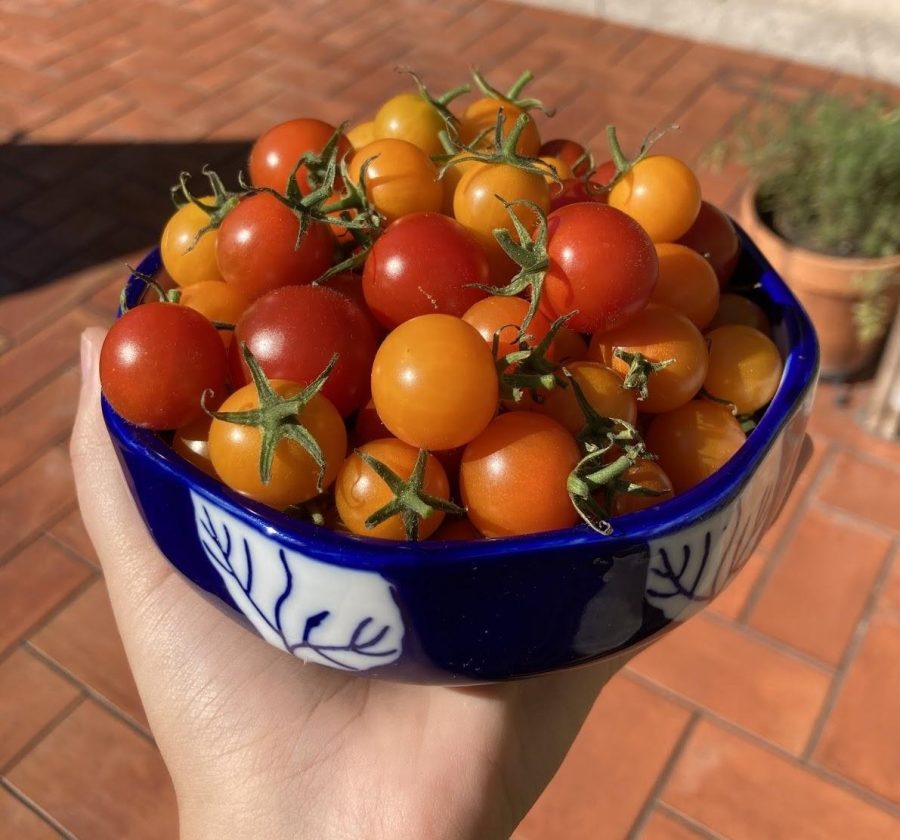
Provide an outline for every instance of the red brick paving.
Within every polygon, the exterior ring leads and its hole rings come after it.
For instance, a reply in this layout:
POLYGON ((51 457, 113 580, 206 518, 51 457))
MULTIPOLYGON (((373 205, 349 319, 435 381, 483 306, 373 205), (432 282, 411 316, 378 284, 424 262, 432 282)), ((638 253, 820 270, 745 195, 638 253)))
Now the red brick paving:
MULTIPOLYGON (((131 681, 93 553, 78 516, 63 444, 74 408, 78 334, 85 325, 109 319, 124 261, 132 261, 152 242, 168 212, 167 186, 179 169, 211 163, 231 172, 241 165, 247 141, 276 121, 305 113, 336 121, 370 116, 381 98, 404 85, 391 69, 401 62, 415 67, 437 87, 450 84, 476 62, 503 86, 526 65, 541 73, 533 92, 562 107, 544 134, 568 134, 598 144, 607 123, 616 122, 625 145, 634 146, 650 125, 681 124, 663 144, 694 163, 767 87, 787 96, 830 87, 861 95, 884 86, 805 66, 544 10, 491 1, 311 2, 37 0, 0 4, 0 141, 0 190, 2 264, 0 311, 0 698, 0 835, 21 838, 176 837, 175 802, 131 681)), ((822 386, 811 424, 815 452, 791 499, 736 584, 707 612, 638 658, 602 695, 559 775, 515 834, 522 840, 585 838, 814 838, 885 837, 900 834, 900 733, 896 699, 900 693, 900 518, 897 514, 900 446, 867 437, 852 420, 867 392, 822 386)), ((733 211, 745 176, 733 165, 720 174, 702 173, 706 196, 733 211)))

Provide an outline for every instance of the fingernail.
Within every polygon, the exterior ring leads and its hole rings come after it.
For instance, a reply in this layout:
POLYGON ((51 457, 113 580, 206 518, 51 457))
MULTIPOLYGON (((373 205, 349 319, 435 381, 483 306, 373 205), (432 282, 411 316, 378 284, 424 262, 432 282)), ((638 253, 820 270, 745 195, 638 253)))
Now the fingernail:
POLYGON ((87 331, 81 334, 80 348, 81 370, 82 386, 86 385, 92 378, 96 357, 96 351, 94 343, 89 335, 87 331))

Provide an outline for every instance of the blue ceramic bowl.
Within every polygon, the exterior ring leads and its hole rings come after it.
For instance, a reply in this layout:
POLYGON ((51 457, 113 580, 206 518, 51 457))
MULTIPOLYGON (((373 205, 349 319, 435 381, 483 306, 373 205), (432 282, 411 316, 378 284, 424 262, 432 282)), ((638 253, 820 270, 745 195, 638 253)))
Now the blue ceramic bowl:
MULTIPOLYGON (((599 536, 585 525, 551 533, 476 542, 402 544, 352 537, 307 524, 239 496, 177 456, 158 436, 124 422, 103 402, 104 416, 137 503, 160 550, 183 575, 243 616, 268 642, 308 661, 386 679, 422 683, 465 684, 513 679, 579 665, 647 642, 693 614, 716 596, 743 566, 790 490, 814 393, 819 350, 811 324, 795 298, 752 243, 742 233, 743 253, 736 277, 741 285, 759 284, 752 294, 768 313, 785 365, 782 382, 769 408, 747 442, 729 463, 702 484, 663 505, 617 519, 613 536, 599 536)), ((155 251, 138 267, 141 272, 155 275, 160 263, 155 251)), ((132 277, 127 293, 130 306, 138 302, 144 286, 132 277)))

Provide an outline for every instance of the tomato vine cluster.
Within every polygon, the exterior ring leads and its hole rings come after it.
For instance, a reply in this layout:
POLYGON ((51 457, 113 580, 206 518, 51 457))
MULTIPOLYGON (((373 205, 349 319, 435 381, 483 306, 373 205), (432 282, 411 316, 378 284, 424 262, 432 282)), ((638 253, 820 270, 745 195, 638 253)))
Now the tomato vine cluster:
POLYGON ((464 108, 457 104, 469 84, 435 97, 410 73, 417 90, 387 100, 371 121, 348 128, 305 117, 278 124, 256 140, 237 190, 228 190, 215 173, 204 170, 210 189, 198 197, 184 173, 172 191, 177 208, 162 233, 163 276, 147 279, 146 301, 122 314, 108 334, 100 358, 102 388, 111 406, 128 421, 164 433, 176 452, 246 497, 355 534, 388 539, 478 539, 560 529, 584 521, 604 532, 618 516, 664 502, 713 474, 743 445, 749 425, 774 396, 783 368, 764 313, 750 298, 727 288, 739 256, 739 240, 727 216, 703 199, 691 168, 672 156, 651 153, 652 135, 632 160, 624 155, 613 128, 607 131, 610 159, 598 166, 586 148, 570 138, 542 142, 532 114, 544 105, 522 95, 530 72, 503 94, 474 72, 478 97, 464 108))

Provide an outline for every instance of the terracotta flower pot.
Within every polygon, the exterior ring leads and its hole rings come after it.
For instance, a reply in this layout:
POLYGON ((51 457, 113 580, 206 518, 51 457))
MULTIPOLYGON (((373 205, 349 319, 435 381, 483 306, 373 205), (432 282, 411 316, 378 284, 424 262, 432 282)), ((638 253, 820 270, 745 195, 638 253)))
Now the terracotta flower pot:
POLYGON ((821 371, 823 375, 838 378, 849 377, 870 363, 896 311, 896 282, 900 277, 900 255, 878 259, 837 257, 808 250, 783 239, 761 218, 757 208, 755 190, 752 184, 743 194, 740 209, 741 224, 792 289, 808 313, 817 331, 821 352, 821 371), (886 288, 881 308, 881 323, 869 323, 866 330, 860 331, 857 315, 860 305, 872 297, 873 284, 881 280, 886 288), (892 286, 887 282, 891 277, 895 282, 892 286))

